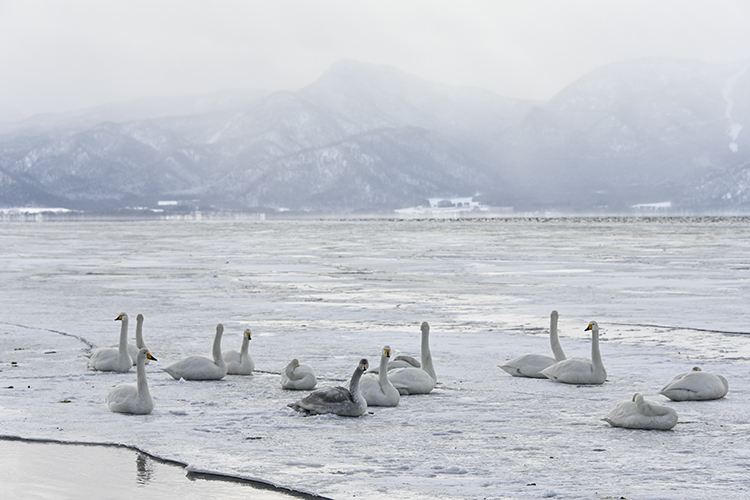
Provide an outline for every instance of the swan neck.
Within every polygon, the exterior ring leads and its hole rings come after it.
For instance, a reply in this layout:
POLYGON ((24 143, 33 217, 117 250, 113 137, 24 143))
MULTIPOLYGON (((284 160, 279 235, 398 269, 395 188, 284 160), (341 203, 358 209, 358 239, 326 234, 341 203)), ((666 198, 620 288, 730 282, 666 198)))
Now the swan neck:
POLYGON ((388 380, 387 369, 389 359, 384 353, 381 357, 379 371, 379 381, 382 387, 383 386, 388 384, 388 380))
POLYGON ((129 356, 127 347, 128 343, 127 335, 128 325, 128 320, 127 316, 123 316, 121 323, 121 327, 119 343, 118 354, 118 359, 119 359, 125 356, 129 356))
POLYGON ((422 369, 428 373, 435 381, 437 380, 436 373, 434 369, 429 343, 429 330, 425 330, 422 332, 421 347, 421 361, 422 369))
POLYGON ((243 339, 240 352, 240 357, 244 359, 245 358, 246 358, 248 354, 249 344, 249 340, 246 334, 243 334, 243 339))
POLYGON ((143 319, 141 318, 137 318, 136 331, 135 330, 136 343, 136 347, 139 349, 145 347, 145 344, 143 340, 142 333, 143 319))
POLYGON ((285 371, 285 373, 288 379, 293 379, 294 370, 295 368, 292 362, 291 362, 286 366, 285 371))
POLYGON ((556 361, 561 361, 566 359, 566 357, 560 343, 558 335, 558 317, 552 314, 550 322, 550 341, 552 350, 556 361))
POLYGON ((658 405, 653 405, 645 401, 645 399, 639 395, 634 398, 634 402, 639 413, 645 416, 660 416, 665 415, 669 413, 669 409, 665 407, 658 405))
POLYGON ((353 374, 350 381, 349 388, 350 393, 354 396, 355 399, 361 398, 360 387, 359 389, 359 384, 363 371, 358 367, 353 374))
POLYGON ((145 363, 146 359, 145 355, 139 354, 137 360, 137 381, 138 395, 144 394, 148 395, 149 391, 147 382, 146 373, 145 363))
POLYGON ((603 365, 600 351, 599 342, 599 330, 597 326, 592 329, 592 345, 591 358, 594 365, 598 368, 603 368, 603 365))
POLYGON ((223 330, 218 328, 217 329, 213 345, 213 355, 214 361, 217 365, 221 366, 221 365, 225 364, 221 350, 221 341, 223 330))

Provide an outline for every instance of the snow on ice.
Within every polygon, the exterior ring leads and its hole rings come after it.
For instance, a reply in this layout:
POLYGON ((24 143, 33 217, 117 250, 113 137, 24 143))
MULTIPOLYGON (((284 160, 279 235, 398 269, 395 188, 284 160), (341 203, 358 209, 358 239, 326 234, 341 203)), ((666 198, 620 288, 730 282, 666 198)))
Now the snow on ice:
POLYGON ((746 219, 599 219, 420 221, 265 221, 0 223, 0 370, 0 436, 127 444, 160 457, 188 463, 191 469, 240 476, 333 498, 728 498, 749 494, 750 292, 750 221, 746 219), (398 407, 372 408, 362 417, 302 416, 285 406, 306 394, 281 390, 279 372, 293 357, 315 369, 319 386, 345 384, 362 356, 376 366, 383 346, 418 357, 421 321, 430 322, 432 354, 439 382, 432 394, 402 397, 398 407), (135 373, 103 373, 86 370, 87 352, 116 343, 120 324, 112 320, 121 312, 145 314, 144 339, 157 360, 146 367, 156 409, 144 417, 108 412, 104 397, 114 385, 135 381, 135 373), (597 320, 602 331, 601 350, 609 380, 601 386, 578 386, 511 377, 496 365, 526 353, 551 354, 548 336, 549 312, 560 311, 559 335, 567 357, 590 356, 588 320, 597 320), (225 324, 222 349, 239 349, 245 328, 251 328, 256 374, 208 382, 176 381, 160 369, 191 354, 210 355, 214 331, 218 322, 225 324), (680 420, 671 432, 611 428, 601 418, 635 393, 676 410, 680 420), (696 365, 729 379, 729 395, 716 401, 675 403, 657 394, 665 383, 696 365))

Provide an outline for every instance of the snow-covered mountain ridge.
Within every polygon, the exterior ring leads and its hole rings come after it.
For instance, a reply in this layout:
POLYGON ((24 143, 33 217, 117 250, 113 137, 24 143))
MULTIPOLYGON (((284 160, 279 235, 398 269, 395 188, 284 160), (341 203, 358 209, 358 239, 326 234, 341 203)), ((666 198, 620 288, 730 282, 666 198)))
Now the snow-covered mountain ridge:
POLYGON ((159 199, 181 200, 188 207, 252 210, 385 211, 427 204, 434 197, 473 197, 482 203, 521 210, 620 211, 667 202, 674 211, 750 211, 750 70, 750 61, 722 65, 671 59, 645 59, 608 65, 582 77, 545 103, 505 98, 480 89, 454 87, 428 82, 391 67, 342 60, 314 82, 298 91, 220 93, 192 98, 142 100, 130 106, 124 104, 0 124, 0 206, 51 206, 95 210, 156 206, 159 199))

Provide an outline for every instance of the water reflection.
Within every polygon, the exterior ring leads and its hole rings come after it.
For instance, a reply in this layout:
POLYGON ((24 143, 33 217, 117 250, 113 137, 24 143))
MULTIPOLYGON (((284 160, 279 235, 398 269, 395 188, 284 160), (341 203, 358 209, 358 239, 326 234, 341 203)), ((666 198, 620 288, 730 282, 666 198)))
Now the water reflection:
POLYGON ((105 498, 109 500, 129 500, 138 495, 153 499, 205 500, 206 498, 268 500, 287 500, 291 498, 318 499, 322 497, 276 488, 269 485, 216 474, 187 472, 183 464, 161 460, 139 451, 124 447, 32 441, 0 436, 0 498, 32 498, 66 500, 85 498, 105 498), (135 456, 135 482, 133 478, 133 460, 135 456))
POLYGON ((145 486, 150 482, 154 473, 154 469, 151 458, 147 455, 141 452, 136 452, 136 482, 138 485, 145 486))

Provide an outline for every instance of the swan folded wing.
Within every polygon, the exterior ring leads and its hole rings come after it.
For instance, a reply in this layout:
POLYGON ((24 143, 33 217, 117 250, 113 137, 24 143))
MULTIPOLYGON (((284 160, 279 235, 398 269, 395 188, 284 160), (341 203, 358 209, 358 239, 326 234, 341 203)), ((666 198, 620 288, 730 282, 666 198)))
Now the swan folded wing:
MULTIPOLYGON (((314 414, 335 413, 345 415, 354 414, 353 409, 359 406, 353 399, 352 395, 348 389, 341 387, 327 387, 315 391, 297 402, 287 405, 297 411, 309 414, 314 414)), ((357 411, 356 414, 365 413, 357 411)))
POLYGON ((301 400, 302 402, 329 403, 336 403, 349 402, 353 401, 352 395, 350 391, 343 387, 325 387, 327 388, 322 388, 312 393, 301 400))
POLYGON ((224 361, 228 364, 231 363, 240 363, 240 354, 238 351, 234 350, 227 350, 222 353, 224 361))
POLYGON ((555 359, 549 356, 531 354, 527 354, 509 361, 502 365, 497 365, 512 376, 520 377, 535 378, 547 378, 541 372, 546 368, 556 363, 555 359))
POLYGON ((728 393, 728 381, 722 376, 700 371, 692 371, 677 376, 659 392, 673 401, 704 400, 721 399, 728 393))
POLYGON ((178 381, 181 378, 188 380, 214 380, 223 378, 226 374, 226 365, 221 367, 211 360, 202 356, 190 356, 163 369, 178 381))
POLYGON ((111 411, 118 412, 128 411, 132 406, 134 404, 138 394, 137 389, 135 385, 121 385, 112 389, 107 396, 107 401, 108 407, 111 411))
POLYGON ((621 402, 606 415, 603 420, 615 427, 650 430, 671 430, 677 423, 678 419, 677 414, 673 409, 652 403, 646 402, 640 395, 636 395, 633 401, 621 402))
POLYGON ((393 386, 399 391, 400 395, 427 394, 433 390, 435 386, 435 381, 428 373, 421 369, 413 368, 400 368, 389 372, 389 379, 393 386))
POLYGON ((107 371, 128 372, 134 363, 128 353, 124 357, 120 358, 119 349, 111 348, 101 348, 94 351, 88 361, 88 367, 100 371, 107 371))
POLYGON ((602 370, 596 370, 591 360, 580 358, 571 358, 556 363, 544 369, 541 373, 554 382, 558 382, 572 384, 593 384, 595 385, 604 383, 606 379, 606 373, 602 370))

